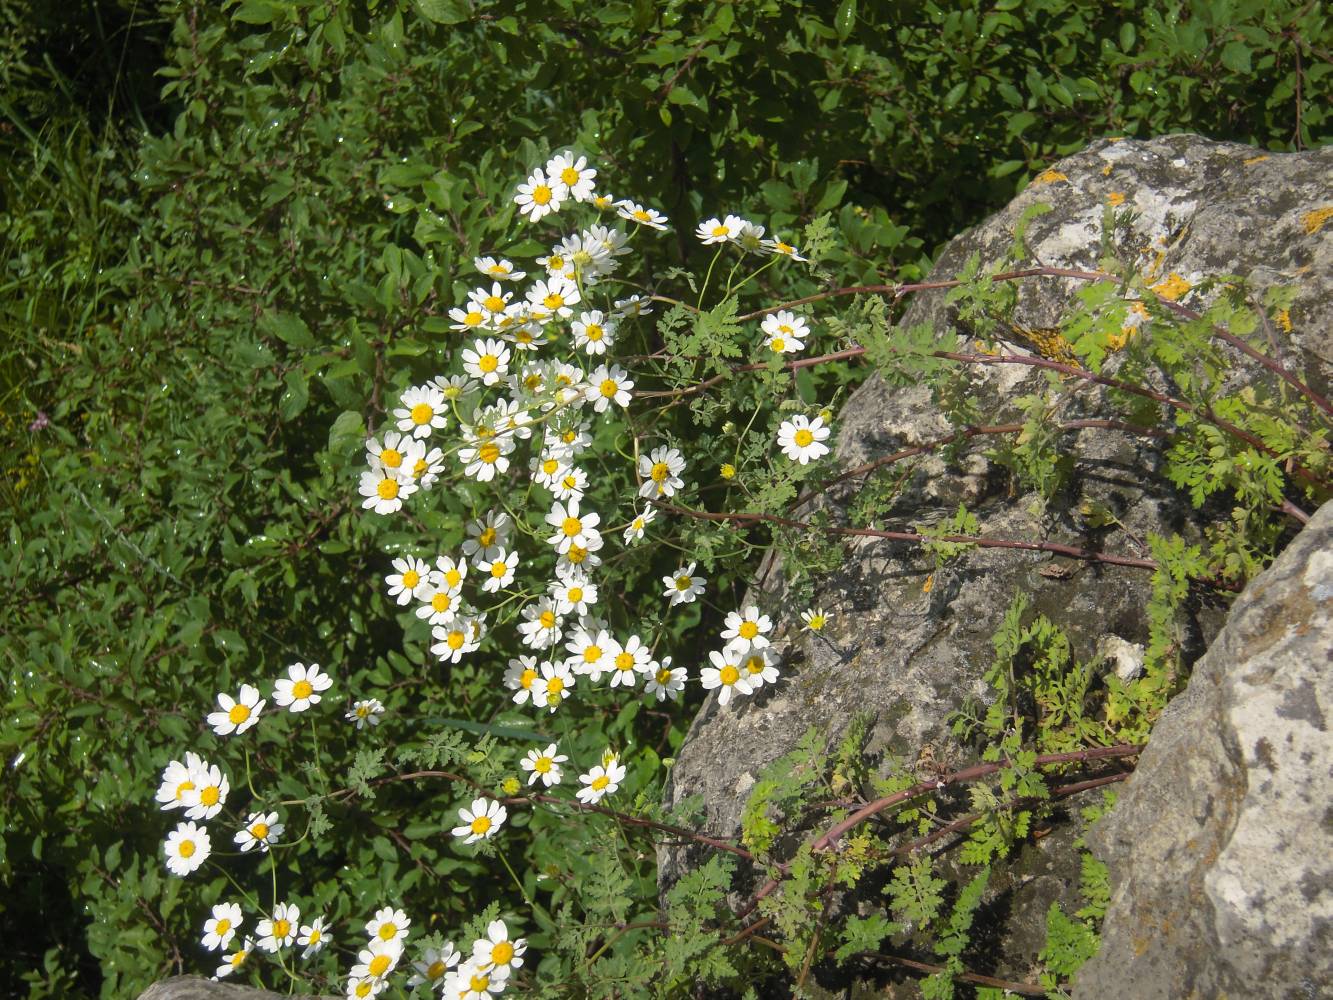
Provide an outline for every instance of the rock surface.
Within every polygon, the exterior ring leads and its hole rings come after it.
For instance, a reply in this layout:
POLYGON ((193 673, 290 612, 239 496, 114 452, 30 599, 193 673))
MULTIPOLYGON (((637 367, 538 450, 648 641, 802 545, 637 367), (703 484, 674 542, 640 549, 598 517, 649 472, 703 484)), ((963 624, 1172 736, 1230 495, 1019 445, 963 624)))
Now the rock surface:
MULTIPOLYGON (((793 747, 811 724, 835 738, 858 712, 874 716, 869 748, 881 773, 905 769, 922 775, 972 762, 948 728, 948 718, 967 700, 986 696, 982 675, 993 658, 991 639, 1016 590, 1028 592, 1034 607, 1067 631, 1080 660, 1093 660, 1097 649, 1118 650, 1118 660, 1147 639, 1148 573, 1141 569, 1093 563, 1016 549, 979 549, 932 578, 932 564, 916 546, 860 537, 845 547, 842 563, 810 592, 793 593, 776 563, 751 597, 776 616, 775 644, 785 657, 780 684, 725 706, 707 699, 678 754, 665 797, 669 805, 700 795, 702 828, 714 836, 735 836, 747 795, 766 766, 793 747), (818 638, 799 632, 797 613, 809 603, 828 609, 832 623, 818 638)), ((1327 387, 1333 367, 1333 220, 1320 224, 1318 210, 1328 204, 1333 150, 1277 155, 1193 136, 1170 136, 1148 141, 1103 141, 1053 166, 999 214, 948 244, 933 275, 953 278, 975 251, 986 265, 1007 251, 1023 211, 1040 200, 1054 209, 1032 220, 1025 239, 1032 259, 1050 267, 1094 269, 1101 254, 1101 221, 1108 198, 1134 207, 1140 215, 1115 235, 1121 259, 1136 259, 1150 279, 1196 281, 1200 274, 1240 274, 1261 286, 1277 282, 1300 287, 1290 311, 1292 332, 1274 331, 1279 355, 1317 387, 1327 387)), ((987 537, 1052 541, 1132 557, 1147 557, 1142 541, 1149 532, 1196 539, 1204 522, 1158 472, 1161 457, 1154 440, 1101 429, 1068 435, 1075 464, 1070 486, 1055 502, 1042 506, 1031 496, 1010 496, 1007 474, 983 454, 992 443, 979 439, 948 464, 936 451, 892 470, 903 479, 876 527, 899 530, 940 521, 965 502, 987 537), (1121 526, 1097 529, 1078 514, 1085 499, 1114 510, 1121 526)), ((845 469, 935 439, 950 430, 924 386, 894 387, 874 376, 843 406, 836 457, 845 469)), ((1014 399, 1045 384, 1042 374, 1016 366, 991 366, 972 372, 970 391, 987 423, 1018 419, 1014 399)), ((1061 278, 1021 282, 1015 320, 1028 327, 1050 326, 1068 309, 1079 283, 1061 278)), ((956 323, 941 291, 914 296, 903 324, 931 323, 938 335, 956 323)), ((1221 626, 1225 608, 1202 608, 1184 623, 1187 660, 1197 658, 1221 626)), ((705 855, 690 845, 659 849, 659 885, 665 890, 705 855)), ((1054 893, 1044 893, 1038 906, 1010 910, 1009 940, 1029 941, 1054 893)), ((852 479, 818 501, 834 522, 847 524, 861 484, 852 479)), ((1094 393, 1071 394, 1061 419, 1106 415, 1094 393)), ((1010 956, 1007 971, 1022 975, 1036 954, 1026 945, 1010 956)), ((1072 883, 1059 900, 1067 911, 1080 905, 1072 883)), ((1256 379, 1256 368, 1238 357, 1237 378, 1256 379)), ((1188 291, 1180 301, 1196 307, 1198 292, 1188 291)))
POLYGON ((1218 997, 1312 998, 1325 995, 1333 982, 1333 835, 1329 794, 1333 778, 1333 504, 1327 502, 1276 562, 1251 582, 1234 606, 1222 633, 1195 667, 1187 689, 1168 706, 1114 810, 1095 827, 1089 842, 1110 868, 1114 893, 1103 927, 1101 952, 1078 973, 1075 996, 1184 1000, 1218 997))
MULTIPOLYGON (((178 976, 153 984, 139 996, 139 1000, 285 1000, 288 994, 280 994, 238 985, 218 982, 193 976, 178 976)), ((325 996, 312 998, 312 1000, 341 1000, 339 998, 325 996)))

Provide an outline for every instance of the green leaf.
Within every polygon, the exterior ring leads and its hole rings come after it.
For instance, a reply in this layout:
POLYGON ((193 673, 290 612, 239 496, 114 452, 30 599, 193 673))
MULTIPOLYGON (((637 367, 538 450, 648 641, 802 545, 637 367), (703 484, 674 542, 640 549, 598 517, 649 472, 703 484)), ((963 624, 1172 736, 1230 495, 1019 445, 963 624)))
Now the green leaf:
POLYGON ((328 449, 335 454, 344 454, 352 450, 353 446, 359 446, 366 436, 365 426, 361 413, 356 411, 345 411, 336 418, 330 429, 328 440, 328 449))
POLYGON ((1220 56, 1220 60, 1225 67, 1237 73, 1251 73, 1251 50, 1244 42, 1232 40, 1225 45, 1220 56))
POLYGON ((279 416, 285 422, 291 421, 304 410, 309 400, 308 379, 304 371, 297 368, 289 371, 285 377, 284 382, 286 387, 279 401, 279 416))
POLYGON ((261 328, 293 347, 304 349, 313 348, 316 344, 316 339, 306 324, 300 317, 290 314, 279 313, 265 316, 261 322, 261 328))
POLYGON ((429 20, 443 24, 456 24, 468 21, 473 17, 473 10, 467 0, 415 0, 415 5, 419 13, 429 20))
POLYGON ((837 9, 834 19, 834 24, 839 40, 845 41, 850 35, 855 26, 857 10, 857 0, 844 0, 837 9))

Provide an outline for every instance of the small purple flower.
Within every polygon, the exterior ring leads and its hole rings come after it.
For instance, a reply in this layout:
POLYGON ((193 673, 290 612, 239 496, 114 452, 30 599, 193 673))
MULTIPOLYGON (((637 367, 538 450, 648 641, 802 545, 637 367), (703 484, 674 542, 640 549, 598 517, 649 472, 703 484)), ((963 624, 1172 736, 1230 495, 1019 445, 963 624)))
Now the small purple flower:
POLYGON ((50 420, 45 411, 38 410, 35 419, 30 423, 28 428, 29 432, 38 432, 47 429, 50 424, 50 420))

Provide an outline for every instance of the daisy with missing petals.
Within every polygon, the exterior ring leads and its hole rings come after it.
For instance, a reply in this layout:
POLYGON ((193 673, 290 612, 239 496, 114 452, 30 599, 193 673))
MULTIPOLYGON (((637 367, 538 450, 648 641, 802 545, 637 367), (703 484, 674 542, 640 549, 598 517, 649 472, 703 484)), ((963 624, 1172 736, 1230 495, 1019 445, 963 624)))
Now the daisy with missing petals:
POLYGON ((647 209, 640 205, 629 200, 623 200, 616 204, 617 213, 620 217, 637 224, 661 231, 666 230, 669 219, 653 209, 647 209))
POLYGON ((507 545, 513 526, 513 520, 504 512, 489 511, 484 517, 470 521, 465 528, 467 536, 462 545, 462 550, 465 557, 477 557, 484 560, 493 558, 495 552, 507 545))
POLYGON ((427 985, 433 990, 442 983, 448 971, 459 963, 461 956, 451 940, 439 948, 427 947, 422 950, 421 957, 413 962, 414 972, 408 982, 408 986, 427 985))
POLYGON ((804 262, 808 259, 800 255, 796 248, 777 238, 762 241, 761 246, 764 251, 770 254, 780 255, 796 261, 804 262))
POLYGON ((738 612, 729 612, 725 619, 721 638, 727 641, 728 646, 743 649, 767 647, 771 643, 766 634, 772 629, 772 622, 769 616, 761 614, 757 606, 751 605, 738 612))
POLYGON ((603 560, 595 553, 602 548, 604 543, 601 534, 591 537, 587 546, 571 545, 568 551, 560 556, 557 562, 556 569, 557 575, 575 570, 590 571, 600 565, 603 560))
POLYGON ((429 571, 429 565, 426 561, 412 557, 405 557, 393 560, 392 565, 396 572, 385 577, 385 581, 389 589, 389 596, 395 598, 397 604, 404 606, 410 603, 413 598, 421 599, 421 592, 426 588, 429 571))
POLYGON ((613 314, 621 318, 636 317, 653 313, 651 301, 646 297, 636 293, 623 300, 615 300, 613 314))
POLYGON ((672 658, 668 656, 663 658, 660 664, 649 664, 652 668, 646 687, 646 693, 656 696, 658 701, 668 700, 677 701, 685 685, 687 673, 684 667, 672 667, 672 658))
POLYGON ((193 777, 196 788, 187 794, 186 805, 186 818, 194 820, 210 820, 222 810, 230 790, 229 781, 218 766, 203 764, 193 777))
POLYGON ((614 324, 599 310, 582 313, 579 319, 572 324, 575 347, 590 355, 604 355, 608 348, 614 344, 616 330, 614 324))
POLYGON ((508 586, 514 580, 518 559, 517 552, 506 553, 504 549, 500 547, 496 552, 491 560, 483 567, 486 574, 482 584, 482 590, 491 593, 497 593, 503 588, 508 586))
POLYGON ((771 646, 759 649, 753 648, 745 653, 741 666, 743 673, 753 689, 757 690, 765 684, 774 684, 780 675, 777 668, 778 656, 771 646))
POLYGON ((409 480, 395 475, 386 470, 364 470, 360 476, 359 492, 363 499, 363 509, 373 509, 376 514, 385 515, 397 512, 402 509, 403 501, 417 491, 417 485, 409 480))
POLYGON ((521 614, 523 621, 519 623, 518 630, 524 644, 534 649, 540 650, 549 648, 559 641, 563 633, 562 626, 562 619, 551 599, 544 597, 523 608, 521 614))
POLYGON ((765 228, 742 218, 740 228, 734 239, 735 243, 748 253, 759 253, 763 251, 765 228))
POLYGON ((511 355, 509 349, 503 340, 495 339, 478 339, 462 352, 463 367, 467 374, 480 380, 483 385, 489 386, 500 382, 507 373, 511 355))
POLYGON ((507 818, 507 811, 499 802, 480 797, 472 802, 470 809, 465 807, 458 809, 462 824, 451 831, 454 836, 463 839, 465 844, 470 844, 480 839, 489 839, 496 834, 507 818))
POLYGON ((627 545, 643 538, 647 526, 655 519, 657 511, 655 507, 645 507, 642 511, 637 513, 626 528, 622 538, 627 545))
POLYGON ((638 461, 638 474, 643 481, 637 494, 642 498, 654 498, 671 497, 685 486, 680 476, 687 464, 678 449, 663 447, 654 448, 649 455, 640 455, 638 461))
POLYGON ((579 202, 587 202, 592 198, 597 170, 587 166, 587 158, 583 156, 575 158, 575 154, 567 151, 556 155, 547 162, 545 171, 548 176, 557 180, 567 188, 570 197, 579 202))
POLYGON ((290 903, 280 903, 275 906, 271 917, 260 921, 256 932, 259 936, 258 946, 261 950, 272 953, 293 943, 299 930, 300 907, 290 903))
POLYGON ((402 909, 391 907, 384 907, 377 910, 372 919, 367 922, 365 930, 368 937, 386 942, 405 942, 412 921, 402 909))
POLYGON ((479 272, 497 281, 519 281, 526 277, 526 273, 515 269, 515 265, 506 259, 497 259, 493 257, 476 257, 473 262, 474 268, 479 272))
POLYGON ((544 751, 530 750, 520 763, 521 768, 529 772, 527 784, 530 786, 540 779, 546 788, 561 783, 562 773, 560 764, 568 760, 567 755, 559 754, 557 744, 552 743, 544 751))
POLYGON ((765 344, 773 351, 779 353, 793 353, 804 348, 804 339, 810 334, 806 319, 786 310, 781 310, 766 316, 760 326, 765 335, 765 344))
POLYGON ((242 912, 238 903, 222 903, 212 906, 211 916, 205 923, 202 944, 208 950, 225 950, 242 925, 243 921, 242 912))
POLYGON ((512 700, 517 704, 525 704, 533 693, 534 685, 540 677, 535 656, 520 655, 519 657, 510 659, 503 680, 506 688, 514 692, 512 700))
POLYGON ((549 713, 554 713, 568 696, 568 692, 576 685, 576 677, 565 663, 544 663, 541 668, 541 676, 533 685, 531 697, 534 707, 548 709, 549 713))
POLYGON ((385 990, 388 985, 387 980, 366 976, 348 978, 345 995, 350 1000, 372 1000, 385 990))
POLYGON ((827 624, 828 620, 828 616, 823 609, 812 609, 805 610, 801 613, 801 617, 805 624, 805 630, 812 632, 817 632, 822 631, 827 624))
POLYGON ((604 413, 612 403, 624 408, 629 406, 634 382, 627 377, 627 373, 618 365, 601 365, 590 374, 588 386, 585 391, 585 400, 592 404, 595 412, 604 413))
POLYGON ((257 847, 262 853, 266 853, 271 845, 285 830, 285 826, 277 821, 278 813, 274 811, 266 814, 261 812, 253 812, 248 815, 245 827, 235 834, 234 841, 240 846, 243 854, 257 847))
POLYGON ((680 567, 670 576, 661 578, 665 587, 664 595, 668 598, 670 608, 686 603, 693 603, 705 590, 706 578, 693 575, 696 565, 695 561, 680 567))
POLYGON ((306 959, 316 954, 328 945, 330 940, 323 916, 321 916, 314 919, 310 924, 301 926, 299 935, 297 939, 297 945, 303 948, 301 958, 306 959))
POLYGON ((753 689, 747 677, 743 674, 740 663, 741 651, 729 648, 721 652, 710 651, 709 656, 712 666, 704 667, 701 672, 701 682, 705 690, 719 688, 718 703, 722 706, 727 705, 734 693, 742 695, 750 695, 753 689))
POLYGON ((539 280, 527 291, 527 299, 535 307, 550 315, 566 319, 573 315, 572 306, 578 304, 581 300, 579 289, 574 282, 562 276, 552 276, 544 280, 539 280))
POLYGON ((400 397, 400 404, 393 412, 398 430, 405 433, 410 432, 413 437, 420 439, 429 437, 433 430, 443 430, 447 423, 448 404, 443 394, 435 385, 410 386, 400 397))
POLYGON ((162 773, 160 784, 155 797, 162 810, 166 811, 176 808, 187 808, 190 803, 189 794, 196 790, 195 773, 205 767, 204 762, 198 755, 187 751, 185 764, 175 760, 170 761, 162 773))
POLYGON ((192 822, 182 822, 168 836, 164 846, 167 868, 173 874, 183 877, 191 873, 201 866, 211 853, 211 840, 205 828, 192 822))
POLYGON ((729 214, 724 221, 715 217, 704 221, 696 228, 696 236, 704 245, 721 244, 732 241, 738 236, 743 225, 743 220, 729 214))
POLYGON ((595 766, 587 773, 579 776, 582 787, 575 793, 580 802, 591 805, 617 790, 626 773, 625 767, 614 756, 604 765, 595 766))
POLYGON ((255 725, 267 700, 259 699, 259 689, 244 683, 236 699, 226 693, 220 693, 216 697, 221 710, 208 714, 207 721, 218 736, 239 735, 255 725))
POLYGON ((327 690, 333 683, 330 676, 322 672, 318 664, 305 665, 300 663, 294 663, 287 668, 288 677, 277 680, 273 696, 276 705, 287 707, 293 713, 302 712, 322 700, 321 692, 327 690))
POLYGON ((550 592, 556 603, 557 610, 563 615, 571 614, 586 615, 598 600, 598 587, 588 579, 587 574, 579 570, 570 570, 557 574, 557 580, 550 584, 550 592))
POLYGON ((229 955, 224 956, 223 962, 216 969, 214 978, 221 979, 233 974, 241 968, 249 957, 255 946, 253 941, 247 938, 241 947, 229 955))
POLYGON ((524 938, 511 938, 504 921, 497 919, 488 925, 485 937, 477 939, 473 945, 473 961, 483 968, 490 969, 507 968, 511 970, 522 966, 527 943, 524 938))
POLYGON ((347 721, 354 723, 357 729, 361 730, 368 725, 372 727, 378 726, 381 716, 385 711, 384 705, 377 699, 356 700, 351 709, 344 716, 347 721))
POLYGON ((535 223, 548 214, 558 212, 563 202, 568 196, 568 188, 556 178, 549 178, 540 168, 533 171, 526 181, 518 186, 514 201, 518 206, 521 214, 527 216, 529 222, 535 223))
POLYGON ((784 454, 791 460, 804 465, 827 454, 830 450, 823 442, 830 436, 830 430, 824 423, 822 416, 816 416, 813 421, 802 415, 797 415, 780 425, 777 437, 777 442, 784 454))
POLYGON ((404 475, 407 479, 416 483, 422 489, 429 489, 439 480, 444 470, 444 451, 437 447, 424 452, 413 462, 404 475))

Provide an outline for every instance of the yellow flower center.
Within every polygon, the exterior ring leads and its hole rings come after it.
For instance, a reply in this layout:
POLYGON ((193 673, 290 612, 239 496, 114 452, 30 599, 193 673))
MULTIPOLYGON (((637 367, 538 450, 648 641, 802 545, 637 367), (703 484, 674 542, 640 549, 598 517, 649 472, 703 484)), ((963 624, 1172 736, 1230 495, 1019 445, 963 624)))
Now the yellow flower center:
POLYGON ((634 666, 635 662, 634 655, 623 651, 615 656, 615 664, 618 669, 622 671, 630 671, 634 666))
POLYGON ((470 976, 469 987, 470 991, 480 993, 485 992, 489 990, 490 978, 488 975, 480 974, 470 976))
POLYGON ((547 205, 552 199, 553 193, 550 187, 544 184, 538 184, 532 192, 532 201, 539 205, 547 205))
POLYGON ((247 720, 251 714, 250 708, 243 704, 236 704, 228 711, 228 718, 231 723, 235 725, 239 725, 247 720))
POLYGON ((771 342, 771 348, 777 352, 783 352, 785 348, 785 340, 781 337, 774 337, 771 342))
POLYGON ((542 471, 549 476, 559 469, 559 461, 553 458, 549 458, 542 463, 542 471))
POLYGON ((308 937, 307 944, 312 946, 318 944, 322 939, 322 932, 316 928, 312 928, 308 937))
POLYGON ((489 817, 483 815, 475 817, 470 825, 470 829, 474 834, 483 835, 491 828, 492 823, 489 817))
POLYGON ((390 500, 398 497, 399 487, 397 481, 389 478, 384 478, 379 483, 377 487, 377 494, 381 499, 390 500))
POLYGON ((650 221, 651 217, 648 211, 641 209, 637 209, 630 214, 638 221, 643 222, 650 221))
POLYGON ((563 690, 565 685, 562 678, 555 676, 547 680, 547 691, 548 695, 559 695, 563 690))
POLYGON ((506 277, 509 273, 508 268, 498 264, 493 264, 488 269, 489 273, 494 277, 506 277))
POLYGON ((600 660, 603 651, 598 645, 590 645, 584 649, 583 657, 587 663, 594 663, 600 660))
POLYGON ((430 423, 434 415, 434 409, 428 404, 423 402, 413 406, 410 412, 411 420, 418 425, 422 425, 430 423))
POLYGON ((479 533, 478 538, 479 544, 483 547, 490 547, 495 543, 497 536, 497 530, 492 526, 488 526, 479 533))
POLYGON ((431 605, 433 610, 437 612, 445 612, 451 609, 452 603, 452 597, 447 593, 441 591, 434 594, 431 599, 431 605))
POLYGON ((574 490, 578 488, 578 479, 576 475, 572 473, 570 473, 561 480, 561 484, 568 490, 574 490))
POLYGON ((658 483, 662 483, 668 478, 670 471, 668 464, 664 462, 658 462, 653 465, 650 473, 652 480, 658 483))
POLYGON ((810 430, 802 428, 796 431, 793 438, 796 445, 803 448, 808 446, 814 441, 814 435, 810 430))
POLYGON ((458 587, 462 579, 462 575, 460 571, 450 568, 444 575, 446 583, 452 588, 458 587))
POLYGON ((231 922, 229 919, 223 918, 217 921, 214 933, 219 936, 223 936, 231 929, 231 922))
POLYGON ((711 235, 716 237, 729 235, 729 229, 726 225, 720 224, 712 228, 711 235))
POLYGON ((657 683, 664 685, 671 679, 671 671, 667 668, 660 668, 655 675, 657 683))
POLYGON ((554 629, 556 624, 556 616, 554 612, 547 610, 540 613, 538 620, 541 627, 545 629, 554 629))
POLYGON ((365 719, 370 713, 370 707, 367 705, 358 705, 355 709, 355 714, 360 718, 365 719))
POLYGON ((426 970, 425 975, 428 980, 435 981, 441 978, 446 970, 445 963, 441 960, 436 959, 426 970))
POLYGON ((794 335, 794 330, 789 324, 780 324, 777 328, 780 333, 787 335, 794 335))
POLYGON ((495 355, 489 354, 484 354, 479 357, 478 366, 481 371, 487 373, 494 372, 498 366, 498 359, 495 355))
POLYGON ((379 928, 377 934, 380 939, 387 941, 394 939, 398 933, 398 928, 394 922, 390 921, 385 921, 379 928))
POLYGON ((609 777, 604 774, 594 779, 591 783, 591 787, 595 790, 601 790, 607 787, 610 783, 609 777))
POLYGON ((193 781, 187 780, 178 784, 175 794, 175 801, 181 801, 186 792, 193 790, 196 787, 193 781))
POLYGON ((536 671, 530 668, 526 668, 523 672, 520 678, 520 686, 526 690, 530 689, 533 682, 537 679, 538 675, 536 671))
POLYGON ((383 448, 380 454, 380 460, 385 467, 396 468, 400 466, 403 458, 402 453, 395 449, 389 448, 383 448))
POLYGON ((196 844, 192 841, 186 840, 181 842, 178 848, 178 852, 181 857, 187 859, 193 856, 196 851, 196 844))
POLYGON ((568 186, 573 187, 579 180, 579 172, 571 166, 567 166, 561 171, 560 178, 562 182, 568 186))
POLYGON ((501 449, 498 445, 492 442, 488 442, 478 449, 478 457, 484 464, 494 464, 500 456, 501 449))
POLYGON ((201 791, 200 798, 201 803, 206 806, 212 806, 218 803, 220 798, 220 789, 216 786, 208 786, 201 791))
POLYGON ((504 577, 507 573, 509 568, 507 562, 500 560, 493 562, 490 568, 490 573, 493 578, 500 579, 504 577))
POLYGON ((581 519, 571 516, 567 516, 562 523, 562 530, 565 536, 573 538, 578 535, 582 530, 582 526, 581 519))
POLYGON ((464 321, 465 325, 474 327, 480 325, 485 319, 479 311, 471 310, 464 316, 464 321))
POLYGON ((780 253, 785 254, 789 254, 794 253, 795 248, 779 240, 775 240, 775 250, 780 253))
MULTIPOLYGON (((566 444, 573 444, 576 439, 576 431, 572 429, 564 431, 561 437, 562 442, 566 444)), ((564 379, 564 384, 569 384, 568 379, 562 376, 564 379)))
POLYGON ((492 312, 501 312, 505 307, 506 303, 501 297, 494 295, 489 295, 484 300, 482 304, 488 310, 492 312))
POLYGON ((811 629, 817 631, 822 629, 826 623, 826 618, 823 614, 812 615, 808 623, 808 624, 811 629))
POLYGON ((369 964, 367 970, 372 977, 378 978, 383 976, 388 970, 391 964, 392 960, 389 955, 383 954, 375 956, 369 964))
POLYGON ((254 838, 262 840, 267 838, 269 832, 269 828, 267 824, 263 822, 256 822, 250 827, 250 832, 254 838))
POLYGON ((233 969, 240 967, 244 962, 248 956, 248 951, 242 950, 233 954, 230 959, 230 963, 233 969))
POLYGON ((403 586, 407 589, 413 589, 419 585, 421 578, 418 572, 414 570, 409 570, 402 574, 401 578, 403 586))
POLYGON ((582 602, 584 593, 583 588, 575 586, 568 589, 567 594, 567 600, 572 603, 578 603, 582 602))
POLYGON ((492 962, 497 965, 505 965, 509 963, 514 956, 515 948, 509 941, 503 941, 495 944, 492 950, 492 962))
POLYGON ((749 658, 745 665, 747 671, 751 674, 761 674, 765 668, 765 662, 763 658, 757 655, 749 658))
POLYGON ((741 623, 738 629, 739 637, 750 640, 756 637, 759 631, 757 623, 748 620, 741 623))
POLYGON ((599 324, 588 324, 585 330, 585 336, 589 341, 598 342, 602 340, 604 336, 604 330, 599 324))
POLYGON ((291 923, 285 919, 278 919, 273 922, 273 936, 277 939, 281 939, 289 937, 291 933, 291 923))
POLYGON ((461 631, 456 630, 450 632, 447 637, 446 641, 451 650, 458 650, 466 643, 466 635, 461 631))
POLYGON ((541 387, 543 383, 542 376, 536 372, 527 376, 524 380, 524 384, 527 389, 532 392, 538 391, 541 387))
POLYGON ((572 545, 566 554, 567 559, 572 563, 577 564, 582 563, 587 557, 589 553, 588 549, 576 545, 572 545))
POLYGON ((552 292, 543 297, 543 305, 549 310, 555 311, 563 306, 565 302, 563 295, 556 292, 552 292))
POLYGON ((302 680, 295 683, 292 688, 292 694, 295 699, 305 699, 310 697, 314 693, 313 685, 307 680, 302 680))
POLYGON ((678 591, 684 592, 692 588, 692 577, 683 575, 676 578, 675 584, 678 591))
POLYGON ((599 389, 602 396, 609 399, 615 396, 619 388, 618 383, 612 379, 606 379, 601 382, 599 389))
POLYGON ((723 667, 719 672, 719 678, 722 684, 729 686, 734 685, 740 677, 739 672, 736 667, 729 664, 723 667))
POLYGON ((553 765, 551 758, 542 755, 535 760, 533 766, 536 771, 542 774, 546 774, 550 772, 553 765))

